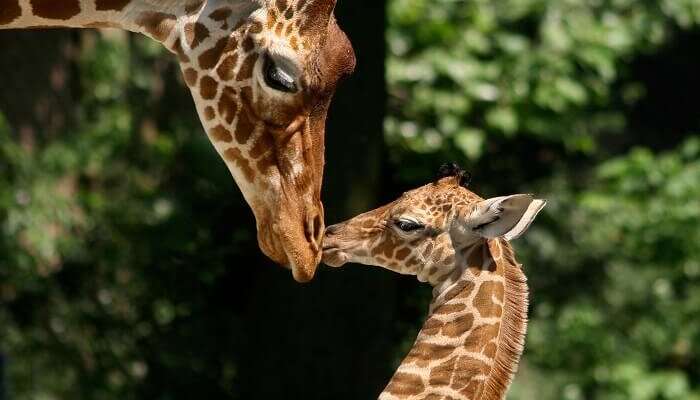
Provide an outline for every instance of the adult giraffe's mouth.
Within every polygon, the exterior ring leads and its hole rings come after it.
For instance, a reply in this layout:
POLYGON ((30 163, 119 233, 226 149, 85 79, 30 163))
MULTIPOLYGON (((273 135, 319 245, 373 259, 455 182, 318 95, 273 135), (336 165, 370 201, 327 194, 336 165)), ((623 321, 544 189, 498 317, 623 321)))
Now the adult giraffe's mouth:
POLYGON ((278 196, 271 196, 268 200, 275 204, 256 208, 261 211, 256 212, 258 239, 259 245, 263 253, 278 264, 291 269, 294 279, 299 282, 308 282, 313 278, 317 267, 321 260, 321 248, 322 234, 324 230, 323 219, 323 207, 320 201, 308 203, 300 199, 294 188, 282 183, 278 196))
POLYGON ((323 133, 314 134, 307 119, 293 122, 285 130, 267 126, 265 134, 270 135, 274 150, 268 153, 266 170, 263 180, 268 187, 267 195, 259 201, 256 212, 259 245, 264 253, 278 264, 289 267, 298 283, 311 281, 321 260, 321 245, 324 229, 324 210, 320 198, 323 167, 323 133), (321 140, 314 140, 319 135, 321 140))

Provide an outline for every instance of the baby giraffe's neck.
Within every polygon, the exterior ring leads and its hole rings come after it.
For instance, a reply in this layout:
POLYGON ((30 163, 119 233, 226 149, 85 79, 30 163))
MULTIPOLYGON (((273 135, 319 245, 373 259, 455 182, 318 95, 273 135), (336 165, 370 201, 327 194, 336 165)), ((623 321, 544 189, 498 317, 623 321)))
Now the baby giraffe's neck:
POLYGON ((464 251, 464 267, 455 272, 453 280, 436 285, 429 315, 420 332, 413 347, 382 394, 379 400, 400 399, 404 400, 419 399, 495 400, 504 398, 508 387, 515 372, 523 349, 527 321, 528 291, 525 277, 515 260, 510 245, 504 241, 497 239, 478 243, 464 251))

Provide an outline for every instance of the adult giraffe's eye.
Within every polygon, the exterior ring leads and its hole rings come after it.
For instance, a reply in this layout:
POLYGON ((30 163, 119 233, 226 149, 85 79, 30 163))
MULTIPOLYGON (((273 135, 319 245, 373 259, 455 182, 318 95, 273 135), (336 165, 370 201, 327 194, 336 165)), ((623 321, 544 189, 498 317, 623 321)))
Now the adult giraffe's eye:
POLYGON ((287 93, 296 93, 298 89, 294 76, 287 70, 281 67, 268 55, 266 55, 263 70, 264 78, 266 83, 270 88, 287 93))
POLYGON ((424 226, 414 221, 402 219, 395 221, 395 226, 399 229, 404 232, 413 232, 424 228, 424 226))

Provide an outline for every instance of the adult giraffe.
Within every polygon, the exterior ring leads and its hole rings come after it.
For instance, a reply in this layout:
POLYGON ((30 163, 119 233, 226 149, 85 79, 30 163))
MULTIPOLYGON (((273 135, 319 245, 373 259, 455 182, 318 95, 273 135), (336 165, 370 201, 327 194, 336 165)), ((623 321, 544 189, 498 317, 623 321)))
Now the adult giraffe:
POLYGON ((201 120, 209 138, 229 169, 256 218, 259 246, 266 255, 279 264, 291 267, 295 280, 302 282, 312 279, 321 257, 320 244, 324 229, 324 215, 320 195, 323 174, 325 119, 332 96, 339 80, 354 71, 355 59, 351 43, 338 26, 333 15, 336 0, 0 0, 0 29, 17 29, 59 27, 80 28, 111 27, 142 33, 161 43, 178 58, 186 83, 190 88, 201 120))

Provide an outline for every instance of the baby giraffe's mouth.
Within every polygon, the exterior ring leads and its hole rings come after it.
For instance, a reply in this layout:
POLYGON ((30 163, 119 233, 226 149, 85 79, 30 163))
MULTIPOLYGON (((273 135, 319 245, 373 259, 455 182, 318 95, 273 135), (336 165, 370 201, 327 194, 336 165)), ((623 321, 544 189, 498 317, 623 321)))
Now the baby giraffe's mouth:
POLYGON ((337 234, 339 230, 339 225, 333 225, 326 228, 322 244, 322 262, 331 267, 340 267, 349 261, 349 256, 342 248, 340 241, 337 234))
POLYGON ((349 258, 348 255, 339 248, 332 245, 327 245, 324 243, 323 249, 322 262, 327 265, 333 267, 340 267, 347 263, 349 258))

